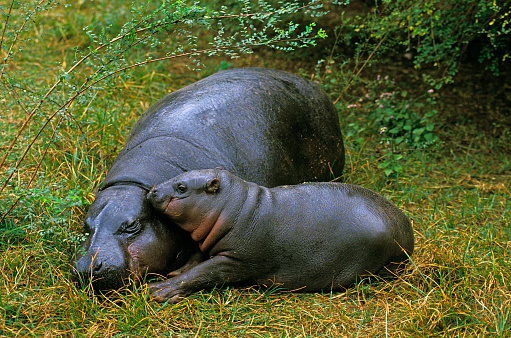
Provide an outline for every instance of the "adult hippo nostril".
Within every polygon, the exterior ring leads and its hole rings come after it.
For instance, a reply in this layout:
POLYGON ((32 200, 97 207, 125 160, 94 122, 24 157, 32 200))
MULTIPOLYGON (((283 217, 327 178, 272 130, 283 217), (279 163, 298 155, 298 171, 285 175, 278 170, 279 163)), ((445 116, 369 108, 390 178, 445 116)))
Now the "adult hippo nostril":
POLYGON ((92 256, 88 255, 84 255, 86 256, 82 256, 79 260, 78 259, 72 269, 73 274, 77 277, 79 276, 86 275, 90 274, 91 270, 92 262, 92 256))
POLYGON ((100 261, 95 260, 93 256, 89 255, 85 255, 78 260, 72 268, 72 272, 75 282, 82 288, 86 288, 89 284, 96 291, 103 291, 117 289, 125 285, 130 283, 129 278, 129 274, 125 266, 119 266, 115 267, 112 265, 107 265, 100 261))
POLYGON ((94 290, 101 291, 114 289, 118 289, 128 283, 130 278, 128 253, 125 249, 115 237, 123 237, 114 235, 115 230, 107 227, 103 228, 98 228, 94 222, 90 222, 92 236, 86 244, 88 248, 82 248, 78 253, 72 271, 75 281, 82 287, 92 286, 94 290))
POLYGON ((91 269, 92 267, 93 260, 91 255, 86 255, 79 258, 76 262, 72 267, 72 273, 74 280, 79 286, 83 288, 87 286, 90 282, 92 274, 93 269, 91 269))
POLYGON ((93 268, 92 270, 94 274, 97 274, 101 272, 102 262, 98 262, 95 264, 93 264, 93 268))

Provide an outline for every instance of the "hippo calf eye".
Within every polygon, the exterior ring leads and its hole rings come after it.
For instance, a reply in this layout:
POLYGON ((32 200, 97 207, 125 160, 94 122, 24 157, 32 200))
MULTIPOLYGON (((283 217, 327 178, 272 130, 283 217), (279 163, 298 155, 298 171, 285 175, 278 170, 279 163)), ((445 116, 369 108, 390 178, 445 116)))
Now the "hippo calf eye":
POLYGON ((178 193, 182 194, 186 192, 187 190, 187 186, 183 184, 179 184, 176 189, 178 193))

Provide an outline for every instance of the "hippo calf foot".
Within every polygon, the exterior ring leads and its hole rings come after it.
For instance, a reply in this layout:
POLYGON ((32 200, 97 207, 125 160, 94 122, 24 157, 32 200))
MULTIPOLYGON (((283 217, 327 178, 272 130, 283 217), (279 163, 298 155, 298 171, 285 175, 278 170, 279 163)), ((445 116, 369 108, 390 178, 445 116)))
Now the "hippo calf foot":
POLYGON ((167 302, 167 300, 169 304, 175 304, 179 302, 184 298, 190 294, 185 292, 174 285, 170 280, 160 282, 152 283, 148 283, 148 290, 151 295, 152 299, 160 303, 167 302))

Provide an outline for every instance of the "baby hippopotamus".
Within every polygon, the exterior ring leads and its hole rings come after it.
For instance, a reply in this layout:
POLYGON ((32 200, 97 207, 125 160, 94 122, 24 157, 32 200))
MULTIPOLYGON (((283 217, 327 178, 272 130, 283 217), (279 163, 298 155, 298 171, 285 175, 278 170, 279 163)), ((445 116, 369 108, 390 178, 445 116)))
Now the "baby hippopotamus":
POLYGON ((353 285, 359 277, 366 275, 390 276, 413 254, 414 238, 410 222, 401 210, 373 191, 355 185, 336 183, 306 183, 297 185, 268 188, 247 182, 225 170, 209 169, 186 172, 154 187, 147 195, 154 208, 167 216, 176 224, 191 234, 192 239, 198 242, 201 250, 208 259, 169 274, 172 278, 147 285, 155 301, 175 303, 196 291, 218 285, 237 283, 256 283, 266 286, 277 285, 287 289, 308 292, 344 290, 353 285))

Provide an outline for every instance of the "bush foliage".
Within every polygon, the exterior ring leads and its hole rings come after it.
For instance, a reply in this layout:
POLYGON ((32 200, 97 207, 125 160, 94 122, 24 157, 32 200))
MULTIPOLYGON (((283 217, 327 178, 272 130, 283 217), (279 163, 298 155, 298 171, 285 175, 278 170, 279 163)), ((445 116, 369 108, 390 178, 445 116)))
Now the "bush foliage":
POLYGON ((346 21, 345 26, 340 26, 340 41, 347 44, 357 43, 355 54, 359 55, 371 53, 400 53, 412 59, 416 69, 423 67, 433 67, 438 70, 435 76, 424 74, 424 80, 437 89, 446 83, 452 83, 454 77, 464 56, 475 58, 489 71, 498 76, 502 64, 510 57, 511 10, 507 1, 451 0, 416 1, 402 0, 381 0, 376 2, 373 11, 346 21))

